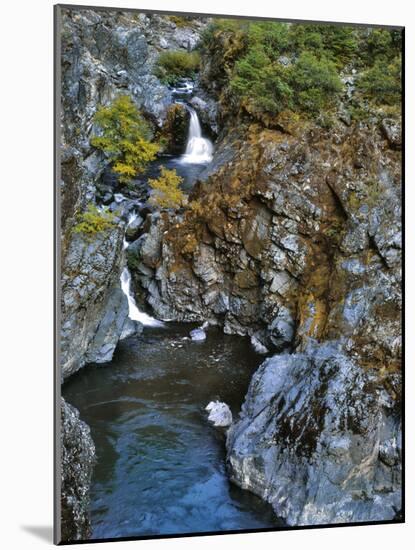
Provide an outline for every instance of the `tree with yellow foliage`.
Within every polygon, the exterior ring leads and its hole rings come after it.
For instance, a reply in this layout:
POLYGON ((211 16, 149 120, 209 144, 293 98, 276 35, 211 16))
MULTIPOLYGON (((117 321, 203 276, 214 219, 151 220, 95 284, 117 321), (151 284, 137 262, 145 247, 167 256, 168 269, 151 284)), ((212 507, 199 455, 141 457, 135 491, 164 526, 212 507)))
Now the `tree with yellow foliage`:
POLYGON ((138 174, 144 172, 149 162, 155 159, 159 146, 151 141, 151 132, 149 126, 129 96, 123 95, 115 99, 110 106, 101 106, 97 111, 94 117, 94 121, 101 130, 103 135, 91 138, 91 144, 106 153, 110 158, 113 164, 113 169, 119 176, 120 183, 127 183, 138 174))
POLYGON ((153 190, 153 194, 150 198, 150 203, 163 208, 178 208, 184 204, 185 196, 183 192, 179 187, 183 180, 177 173, 176 170, 170 170, 164 167, 161 167, 160 176, 156 179, 149 179, 148 182, 150 186, 153 190))

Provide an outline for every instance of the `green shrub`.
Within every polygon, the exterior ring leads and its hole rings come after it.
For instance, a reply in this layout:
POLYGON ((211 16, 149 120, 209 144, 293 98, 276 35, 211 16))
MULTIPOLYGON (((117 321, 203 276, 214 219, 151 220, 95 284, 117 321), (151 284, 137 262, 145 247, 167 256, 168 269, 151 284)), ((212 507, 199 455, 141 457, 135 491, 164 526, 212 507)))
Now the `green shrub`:
POLYGON ((401 62, 400 57, 396 57, 391 63, 385 65, 383 61, 377 61, 371 68, 364 72, 357 81, 357 88, 362 94, 367 99, 378 105, 394 105, 399 104, 401 96, 401 62))
POLYGON ((290 108, 292 104, 292 91, 287 82, 285 69, 279 65, 275 64, 271 64, 269 59, 260 48, 254 50, 250 50, 246 56, 236 64, 235 70, 235 74, 230 83, 230 88, 243 102, 246 109, 252 114, 264 112, 274 115, 285 109, 290 108))
POLYGON ((227 103, 227 108, 244 110, 265 124, 272 123, 273 118, 284 111, 289 110, 317 120, 329 120, 338 99, 345 90, 340 78, 341 70, 348 74, 352 68, 365 73, 356 83, 357 99, 361 90, 367 99, 376 104, 399 105, 400 97, 400 67, 401 31, 385 29, 362 29, 350 26, 247 21, 218 20, 214 22, 203 32, 201 50, 203 55, 216 60, 203 75, 204 81, 214 80, 221 89, 214 92, 227 103), (382 87, 380 79, 380 70, 382 63, 387 76, 382 87), (219 71, 218 65, 224 66, 225 70, 219 71))
POLYGON ((239 96, 249 112, 259 114, 263 112, 274 116, 287 109, 301 111, 310 115, 316 115, 323 108, 333 105, 343 88, 334 63, 324 58, 318 60, 314 55, 304 52, 295 63, 286 67, 277 62, 273 63, 260 46, 256 46, 248 51, 247 55, 235 65, 235 74, 230 83, 231 90, 239 96))
POLYGON ((303 52, 309 52, 319 59, 322 57, 331 60, 339 69, 354 59, 359 48, 359 31, 355 28, 346 26, 314 24, 294 24, 290 27, 289 36, 290 45, 292 51, 303 52))
POLYGON ((164 83, 173 84, 180 78, 184 77, 193 78, 199 69, 200 63, 200 54, 196 51, 189 52, 181 51, 167 51, 160 54, 156 62, 154 73, 164 83))
POLYGON ((191 23, 191 17, 185 16, 176 16, 172 15, 167 17, 169 20, 176 24, 177 27, 181 28, 189 26, 191 23))
POLYGON ((250 48, 261 47, 266 55, 273 61, 288 50, 289 44, 289 29, 285 23, 267 22, 251 22, 248 28, 247 34, 249 46, 250 48))
POLYGON ((373 66, 378 61, 391 62, 396 56, 400 54, 402 46, 401 41, 401 36, 400 31, 383 29, 371 29, 367 38, 362 44, 362 57, 366 66, 373 66))
POLYGON ((78 216, 77 224, 73 228, 73 233, 81 233, 88 237, 91 237, 107 230, 115 225, 115 218, 114 214, 108 211, 99 211, 96 205, 92 204, 89 204, 84 212, 78 216))
POLYGON ((342 84, 336 69, 334 62, 324 58, 318 59, 311 53, 303 52, 297 62, 288 69, 288 82, 294 94, 296 106, 299 110, 316 115, 324 108, 332 106, 335 102, 342 89, 342 84))
POLYGON ((155 179, 149 179, 148 182, 154 192, 150 199, 150 203, 163 208, 177 208, 183 205, 185 196, 180 187, 179 187, 183 180, 176 172, 176 170, 170 170, 162 166, 159 178, 155 179))
POLYGON ((95 114, 94 121, 101 130, 103 135, 91 139, 91 145, 105 152, 110 158, 113 165, 113 170, 118 174, 120 183, 128 183, 138 174, 145 170, 149 162, 154 159, 159 148, 157 144, 149 142, 152 136, 149 126, 129 96, 123 95, 115 99, 110 106, 105 107, 101 106, 95 114))

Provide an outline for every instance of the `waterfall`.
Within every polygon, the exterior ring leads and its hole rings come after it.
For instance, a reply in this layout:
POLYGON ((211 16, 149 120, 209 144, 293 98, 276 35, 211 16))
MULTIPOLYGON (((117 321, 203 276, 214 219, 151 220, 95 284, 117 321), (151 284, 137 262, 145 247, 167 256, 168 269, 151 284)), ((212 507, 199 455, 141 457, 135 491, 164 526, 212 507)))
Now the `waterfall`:
POLYGON ((128 301, 129 311, 129 318, 134 321, 137 321, 141 323, 146 326, 154 326, 160 327, 165 325, 162 322, 155 319, 145 313, 140 311, 137 306, 131 290, 131 276, 129 271, 127 267, 125 267, 122 272, 120 277, 122 290, 126 296, 128 301))
MULTIPOLYGON (((164 323, 153 318, 145 313, 140 311, 137 306, 131 289, 131 276, 128 267, 125 267, 122 272, 120 278, 121 284, 121 288, 128 300, 129 312, 128 316, 133 321, 137 321, 146 326, 163 327, 164 323)), ((137 219, 138 215, 134 211, 129 215, 127 227, 137 219)), ((129 244, 124 235, 123 247, 125 251, 128 248, 129 244)))
POLYGON ((209 139, 202 137, 202 131, 198 116, 195 110, 189 106, 187 106, 190 114, 190 120, 188 137, 185 154, 180 158, 180 162, 184 164, 201 164, 210 162, 212 159, 213 146, 209 139))
MULTIPOLYGON (((134 212, 133 212, 131 213, 130 213, 127 224, 127 228, 137 219, 138 215, 134 212)), ((129 244, 124 234, 123 248, 124 250, 128 248, 129 244)))

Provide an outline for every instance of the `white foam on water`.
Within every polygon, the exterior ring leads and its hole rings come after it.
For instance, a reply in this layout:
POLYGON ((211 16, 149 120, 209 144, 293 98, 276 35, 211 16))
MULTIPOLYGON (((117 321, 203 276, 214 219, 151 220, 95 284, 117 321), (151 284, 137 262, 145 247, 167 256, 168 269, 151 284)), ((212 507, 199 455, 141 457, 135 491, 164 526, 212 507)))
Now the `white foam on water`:
POLYGON ((149 326, 160 327, 164 326, 164 323, 158 320, 153 318, 147 314, 139 310, 137 306, 131 290, 131 276, 129 271, 127 267, 125 267, 122 272, 120 277, 122 290, 126 296, 128 301, 129 311, 129 318, 134 321, 137 321, 141 323, 145 326, 149 326))
POLYGON ((185 153, 180 157, 179 162, 183 164, 204 164, 209 162, 212 160, 213 146, 209 139, 202 137, 202 131, 198 116, 195 110, 188 106, 188 108, 190 115, 190 120, 188 138, 185 153))

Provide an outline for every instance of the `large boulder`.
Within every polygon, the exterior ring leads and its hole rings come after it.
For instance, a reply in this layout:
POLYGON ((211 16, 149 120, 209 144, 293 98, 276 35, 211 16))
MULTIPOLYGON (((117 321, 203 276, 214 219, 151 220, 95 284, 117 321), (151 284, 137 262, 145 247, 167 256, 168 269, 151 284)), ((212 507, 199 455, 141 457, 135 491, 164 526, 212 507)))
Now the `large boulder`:
POLYGON ((61 527, 61 541, 69 542, 89 539, 91 532, 89 514, 89 493, 93 468, 95 460, 95 447, 90 432, 90 428, 80 419, 78 410, 61 398, 61 527))
POLYGON ((251 491, 271 503, 277 516, 284 518, 289 525, 302 525, 390 520, 396 517, 401 507, 400 374, 379 375, 376 371, 364 370, 342 352, 338 343, 317 344, 311 340, 303 353, 277 355, 265 361, 253 376, 239 420, 230 427, 227 442, 229 471, 231 480, 243 488, 251 491))
POLYGON ((208 421, 212 423, 216 427, 227 428, 231 425, 233 420, 232 413, 229 407, 226 403, 217 401, 212 401, 206 406, 205 410, 209 412, 208 421))

